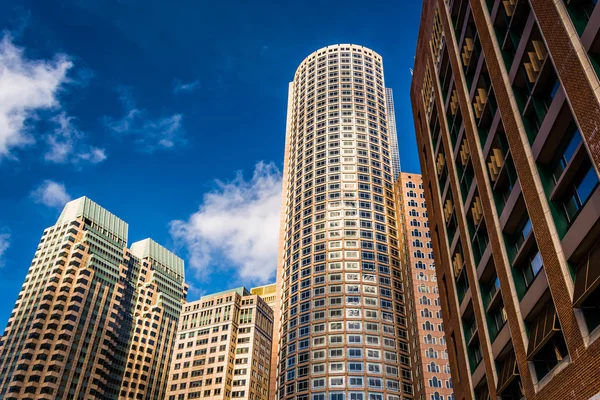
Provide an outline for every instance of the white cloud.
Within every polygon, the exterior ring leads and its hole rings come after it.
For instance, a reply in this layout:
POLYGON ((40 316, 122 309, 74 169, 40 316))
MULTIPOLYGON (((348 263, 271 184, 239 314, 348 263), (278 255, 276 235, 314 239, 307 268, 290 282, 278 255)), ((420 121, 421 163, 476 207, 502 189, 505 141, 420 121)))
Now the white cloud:
POLYGON ((26 58, 23 49, 15 46, 10 35, 5 34, 0 43, 0 158, 16 158, 11 152, 14 148, 19 148, 35 143, 35 139, 27 122, 36 119, 38 111, 45 109, 55 109, 60 107, 57 96, 63 84, 68 81, 67 72, 73 65, 65 55, 58 55, 52 60, 32 60, 26 58))
POLYGON ((201 81, 197 80, 191 82, 185 83, 178 80, 175 80, 173 84, 173 92, 176 94, 183 92, 191 92, 200 87, 200 82, 201 81))
POLYGON ((215 270, 228 271, 246 282, 265 283, 271 280, 276 270, 279 230, 279 221, 282 185, 281 173, 273 163, 268 164, 260 162, 255 167, 252 179, 247 182, 240 172, 235 179, 229 182, 217 181, 217 189, 204 195, 203 201, 198 211, 191 215, 187 221, 177 220, 171 222, 171 234, 175 241, 186 246, 189 254, 189 263, 201 278, 206 276, 215 270))
POLYGON ((3 257, 5 254, 10 245, 10 241, 11 235, 8 233, 0 233, 0 267, 4 266, 4 262, 3 257))
POLYGON ((188 285, 188 294, 186 298, 186 301, 191 302, 199 299, 206 294, 207 294, 206 290, 203 289, 197 286, 188 279, 186 282, 188 285))
POLYGON ((34 201, 39 204, 54 208, 62 208, 67 202, 71 200, 71 196, 67 192, 64 184, 49 180, 45 180, 41 185, 31 192, 31 196, 34 201))
POLYGON ((95 164, 104 161, 107 157, 104 149, 96 148, 82 142, 86 135, 75 127, 73 123, 73 118, 66 115, 63 111, 51 120, 56 126, 53 132, 45 136, 45 138, 48 148, 44 156, 46 161, 63 164, 68 163, 78 164, 84 162, 95 164))
POLYGON ((126 111, 125 115, 118 120, 108 116, 104 118, 105 125, 115 134, 123 136, 127 135, 132 136, 141 150, 149 152, 174 148, 179 144, 184 142, 184 132, 182 122, 183 114, 176 114, 155 118, 151 118, 146 110, 137 108, 133 98, 127 89, 121 87, 120 92, 120 99, 126 111))

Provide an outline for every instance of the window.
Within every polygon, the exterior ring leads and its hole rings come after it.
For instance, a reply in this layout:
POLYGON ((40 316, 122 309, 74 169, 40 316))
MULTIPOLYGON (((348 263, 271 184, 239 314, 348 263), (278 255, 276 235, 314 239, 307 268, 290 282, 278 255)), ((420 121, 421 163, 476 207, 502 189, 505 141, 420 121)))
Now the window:
POLYGON ((435 388, 441 388, 442 386, 442 381, 435 376, 434 376, 430 379, 429 380, 429 386, 435 388))
POLYGON ((527 357, 534 365, 538 380, 540 380, 545 376, 568 355, 568 351, 556 312, 551 299, 533 319, 527 322, 529 329, 529 344, 527 352, 527 357))

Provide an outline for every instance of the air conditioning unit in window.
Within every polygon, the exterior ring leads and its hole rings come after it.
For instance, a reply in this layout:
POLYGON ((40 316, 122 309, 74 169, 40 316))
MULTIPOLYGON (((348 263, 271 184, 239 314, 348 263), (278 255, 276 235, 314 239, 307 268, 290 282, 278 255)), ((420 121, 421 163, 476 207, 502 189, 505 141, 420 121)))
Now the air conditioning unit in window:
POLYGON ((451 98, 450 106, 452 115, 456 115, 458 108, 458 101, 457 94, 456 90, 453 90, 451 98))
POLYGON ((453 266, 454 276, 458 278, 458 276, 462 270, 463 266, 464 265, 462 256, 460 253, 456 253, 453 258, 453 263, 452 261, 453 266))
POLYGON ((471 210, 472 215, 475 225, 479 225, 480 222, 483 216, 483 212, 481 204, 480 196, 476 196, 474 200, 471 210))
POLYGON ((445 165, 445 159, 442 153, 440 153, 438 154, 437 163, 437 171, 438 175, 442 175, 441 174, 445 165))
POLYGON ((504 156, 501 150, 495 147, 492 151, 493 154, 490 157, 488 164, 488 169, 490 173, 491 178, 494 183, 497 179, 504 162, 504 156))
POLYGON ((448 199, 445 204, 444 211, 445 221, 446 223, 449 222, 451 215, 452 217, 453 211, 453 203, 451 199, 448 199))
POLYGON ((478 88, 474 103, 473 104, 475 113, 477 118, 481 118, 485 105, 487 102, 487 93, 485 89, 483 88, 478 88))
POLYGON ((467 163, 469 158, 470 153, 468 145, 466 139, 463 139, 461 146, 460 151, 461 162, 464 167, 467 163))
POLYGON ((463 47, 462 57, 463 65, 466 66, 469 64, 473 49, 474 46, 473 39, 468 37, 464 39, 465 43, 463 47))
POLYGON ((503 0, 503 4, 506 14, 508 17, 512 17, 513 13, 514 13, 514 9, 518 0, 503 0))

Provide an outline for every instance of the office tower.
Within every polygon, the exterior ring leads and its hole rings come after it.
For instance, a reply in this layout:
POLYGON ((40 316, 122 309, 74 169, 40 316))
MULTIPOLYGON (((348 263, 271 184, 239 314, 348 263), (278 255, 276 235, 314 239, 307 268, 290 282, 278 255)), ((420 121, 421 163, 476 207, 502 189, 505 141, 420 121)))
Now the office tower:
POLYGON ((172 352, 181 305, 186 293, 183 261, 150 239, 135 243, 127 250, 128 224, 85 197, 66 203, 55 225, 45 230, 6 328, 0 347, 0 397, 4 399, 107 399, 128 398, 163 399, 165 394, 168 368, 172 352))
POLYGON ((260 296, 251 294, 247 289, 242 287, 202 297, 200 300, 184 304, 179 326, 175 350, 169 374, 169 387, 166 399, 171 400, 200 398, 217 400, 232 399, 268 400, 273 324, 273 311, 260 296))
POLYGON ((403 282, 408 294, 406 302, 412 363, 415 399, 429 400, 438 399, 453 400, 452 382, 442 319, 438 287, 424 192, 421 174, 403 173, 398 178, 395 185, 396 198, 398 206, 398 221, 401 231, 401 262, 404 268, 403 282))
POLYGON ((393 97, 393 92, 391 88, 386 88, 385 91, 386 102, 388 113, 388 125, 391 150, 392 173, 394 181, 397 180, 401 170, 400 165, 400 161, 398 141, 395 115, 395 111, 393 97))
POLYGON ((251 294, 259 295, 273 310, 275 308, 276 300, 276 283, 271 284, 253 288, 250 290, 251 294))
POLYGON ((510 0, 470 1, 428 1, 424 3, 418 42, 411 95, 434 250, 449 354, 456 398, 588 399, 600 392, 598 365, 600 361, 600 190, 598 185, 600 105, 598 92, 600 10, 595 1, 510 0))
POLYGON ((369 49, 358 45, 342 44, 325 47, 309 55, 299 66, 289 88, 288 116, 284 168, 282 224, 277 282, 277 303, 276 312, 278 357, 274 357, 272 381, 277 385, 276 398, 303 400, 395 400, 412 397, 407 331, 399 252, 386 98, 381 56, 369 49))

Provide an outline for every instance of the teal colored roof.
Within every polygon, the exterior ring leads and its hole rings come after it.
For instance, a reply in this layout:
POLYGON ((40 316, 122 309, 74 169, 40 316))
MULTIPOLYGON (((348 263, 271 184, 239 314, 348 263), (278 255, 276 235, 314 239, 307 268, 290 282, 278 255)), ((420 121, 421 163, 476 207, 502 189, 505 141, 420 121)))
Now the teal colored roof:
POLYGON ((149 238, 133 243, 130 248, 132 254, 140 259, 150 258, 156 261, 183 278, 184 276, 184 261, 179 257, 150 238, 149 238))
POLYGON ((56 223, 58 225, 81 217, 89 219, 121 240, 126 244, 128 236, 128 224, 85 196, 66 203, 56 223))

